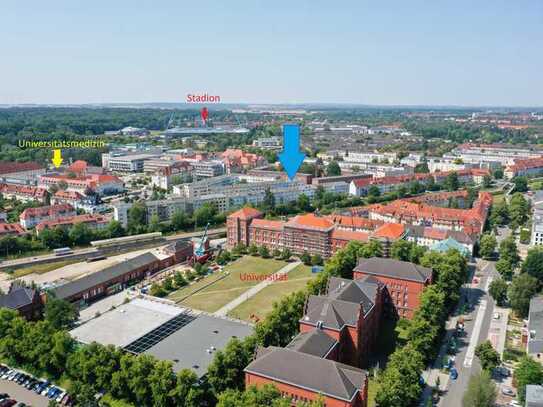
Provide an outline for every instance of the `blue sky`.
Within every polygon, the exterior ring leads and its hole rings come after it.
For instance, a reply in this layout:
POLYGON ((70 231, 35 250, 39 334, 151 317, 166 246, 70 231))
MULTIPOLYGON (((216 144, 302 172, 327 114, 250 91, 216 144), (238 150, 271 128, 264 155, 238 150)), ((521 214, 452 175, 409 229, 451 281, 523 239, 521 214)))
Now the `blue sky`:
POLYGON ((241 1, 97 0, 82 2, 70 0, 3 0, 0 10, 0 103, 183 102, 187 93, 206 93, 220 95, 223 102, 283 103, 326 102, 401 105, 480 105, 543 106, 543 0, 372 1, 304 1, 241 1))

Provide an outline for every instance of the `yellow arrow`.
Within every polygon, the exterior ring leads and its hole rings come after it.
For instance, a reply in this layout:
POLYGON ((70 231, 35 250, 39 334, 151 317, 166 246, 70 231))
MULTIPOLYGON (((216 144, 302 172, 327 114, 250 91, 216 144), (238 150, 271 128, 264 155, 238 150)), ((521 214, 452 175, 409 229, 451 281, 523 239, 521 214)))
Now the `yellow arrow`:
POLYGON ((54 150, 53 151, 53 156, 52 161, 53 165, 57 168, 62 164, 63 160, 61 155, 61 151, 60 149, 56 149, 54 150))

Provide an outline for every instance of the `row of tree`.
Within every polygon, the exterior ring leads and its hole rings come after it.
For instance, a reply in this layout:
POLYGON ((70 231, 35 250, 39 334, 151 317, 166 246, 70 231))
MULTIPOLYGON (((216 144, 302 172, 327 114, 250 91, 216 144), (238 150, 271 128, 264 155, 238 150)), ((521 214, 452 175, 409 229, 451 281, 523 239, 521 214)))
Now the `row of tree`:
POLYGON ((455 250, 450 250, 442 254, 432 251, 426 252, 420 259, 420 264, 433 269, 435 283, 427 287, 421 295, 420 304, 412 320, 404 323, 406 332, 406 343, 399 347, 390 357, 386 368, 379 377, 379 389, 376 395, 376 404, 381 407, 398 407, 414 405, 419 399, 422 389, 420 378, 426 363, 436 356, 439 343, 447 317, 458 301, 460 296, 460 288, 467 277, 467 259, 455 250))

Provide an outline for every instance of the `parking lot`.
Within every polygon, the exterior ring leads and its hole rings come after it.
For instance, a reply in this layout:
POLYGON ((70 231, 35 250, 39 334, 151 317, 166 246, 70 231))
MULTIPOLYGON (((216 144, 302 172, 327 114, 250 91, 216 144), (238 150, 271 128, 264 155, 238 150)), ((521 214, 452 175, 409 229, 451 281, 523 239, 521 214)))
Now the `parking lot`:
POLYGON ((12 369, 7 366, 0 364, 0 406, 14 407, 23 407, 32 406, 36 407, 43 406, 48 406, 50 401, 55 401, 60 405, 72 405, 71 397, 64 390, 44 379, 37 378, 27 373, 17 369, 12 369))
POLYGON ((35 407, 47 407, 49 402, 48 398, 44 396, 38 395, 34 392, 26 389, 18 384, 11 381, 4 380, 0 379, 0 393, 8 393, 10 397, 18 402, 22 402, 28 405, 35 407))

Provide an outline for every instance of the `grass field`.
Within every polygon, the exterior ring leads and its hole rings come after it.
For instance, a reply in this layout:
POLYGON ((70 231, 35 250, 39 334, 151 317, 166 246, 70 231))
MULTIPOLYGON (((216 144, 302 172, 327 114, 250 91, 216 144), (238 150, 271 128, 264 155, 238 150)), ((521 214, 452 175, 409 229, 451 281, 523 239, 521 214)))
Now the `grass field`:
POLYGON ((273 302, 288 294, 299 290, 305 287, 307 282, 314 277, 311 272, 311 268, 301 264, 288 273, 288 279, 285 281, 276 281, 262 290, 253 297, 243 303, 230 312, 228 315, 234 318, 250 321, 251 314, 261 319, 267 315, 272 310, 273 302))
POLYGON ((40 264, 28 267, 21 268, 16 270, 12 273, 13 278, 19 278, 29 274, 43 274, 56 269, 72 264, 82 261, 74 259, 75 260, 66 260, 52 263, 48 263, 40 264))
MULTIPOLYGON (((227 277, 194 294, 179 303, 179 304, 192 308, 209 312, 215 312, 223 306, 238 297, 251 287, 259 283, 259 281, 251 280, 241 280, 241 273, 249 273, 257 275, 270 275, 276 272, 287 264, 286 262, 272 259, 263 259, 259 257, 245 256, 225 267, 224 273, 230 273, 227 277)), ((194 292, 197 288, 209 283, 209 279, 213 278, 218 279, 219 275, 215 275, 207 278, 178 292, 171 293, 169 299, 180 298, 190 292, 194 292)))

